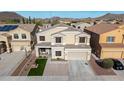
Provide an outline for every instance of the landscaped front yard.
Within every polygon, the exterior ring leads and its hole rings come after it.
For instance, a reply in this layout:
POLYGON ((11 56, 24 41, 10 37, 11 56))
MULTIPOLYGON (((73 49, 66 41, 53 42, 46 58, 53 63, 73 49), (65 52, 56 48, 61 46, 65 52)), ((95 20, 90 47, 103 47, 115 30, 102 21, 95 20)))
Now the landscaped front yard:
POLYGON ((44 71, 45 66, 47 61, 47 59, 36 59, 36 61, 35 61, 38 66, 37 68, 31 68, 31 69, 28 74, 28 76, 42 76, 44 71))

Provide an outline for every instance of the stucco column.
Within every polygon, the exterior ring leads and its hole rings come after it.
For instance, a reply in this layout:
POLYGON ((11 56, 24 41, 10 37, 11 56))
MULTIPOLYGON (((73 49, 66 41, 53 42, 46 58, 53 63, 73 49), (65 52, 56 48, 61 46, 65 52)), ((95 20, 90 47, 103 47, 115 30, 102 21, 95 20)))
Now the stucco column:
POLYGON ((88 36, 87 41, 87 45, 90 45, 90 38, 88 36))
POLYGON ((88 51, 88 52, 87 56, 88 54, 87 60, 89 61, 91 57, 91 51, 88 51))
POLYGON ((39 57, 39 50, 38 46, 35 46, 36 56, 37 57, 39 57))
POLYGON ((7 52, 10 53, 10 49, 11 48, 7 47, 7 52))
POLYGON ((7 52, 10 53, 10 48, 8 42, 6 42, 6 44, 7 52))

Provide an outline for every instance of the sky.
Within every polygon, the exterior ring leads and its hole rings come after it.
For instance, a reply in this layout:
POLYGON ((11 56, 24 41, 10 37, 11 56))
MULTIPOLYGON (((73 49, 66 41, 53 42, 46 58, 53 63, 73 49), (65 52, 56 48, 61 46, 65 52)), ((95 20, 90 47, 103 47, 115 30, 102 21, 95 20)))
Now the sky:
POLYGON ((37 18, 48 18, 56 16, 58 17, 67 18, 85 18, 89 17, 93 18, 96 17, 101 16, 107 13, 120 14, 124 14, 124 11, 15 11, 25 17, 29 17, 29 16, 37 18))

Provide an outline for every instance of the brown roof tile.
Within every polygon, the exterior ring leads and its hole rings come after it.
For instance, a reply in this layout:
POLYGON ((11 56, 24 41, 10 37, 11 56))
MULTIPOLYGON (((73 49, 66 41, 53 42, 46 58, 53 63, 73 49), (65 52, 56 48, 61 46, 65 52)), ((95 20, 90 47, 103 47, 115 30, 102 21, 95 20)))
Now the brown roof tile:
POLYGON ((87 30, 98 34, 102 34, 112 30, 117 29, 119 25, 122 25, 120 24, 113 24, 103 23, 99 23, 101 24, 97 24, 93 26, 85 28, 85 30, 87 30))
POLYGON ((124 44, 118 43, 114 43, 116 44, 112 43, 114 44, 102 43, 99 45, 104 48, 124 48, 124 44))

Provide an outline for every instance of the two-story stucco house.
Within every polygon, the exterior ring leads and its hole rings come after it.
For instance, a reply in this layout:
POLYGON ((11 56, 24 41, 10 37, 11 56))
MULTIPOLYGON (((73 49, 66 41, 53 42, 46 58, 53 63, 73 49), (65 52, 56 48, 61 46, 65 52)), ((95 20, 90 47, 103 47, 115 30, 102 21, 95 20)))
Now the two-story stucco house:
POLYGON ((31 51, 33 49, 34 45, 36 42, 36 38, 35 33, 37 30, 37 26, 33 24, 4 24, 0 25, 0 38, 1 46, 0 50, 2 54, 3 50, 5 51, 5 50, 9 52, 19 51, 22 50, 31 51), (7 49, 4 49, 5 47, 2 47, 3 45, 7 47, 5 48, 7 49))
POLYGON ((97 24, 93 26, 89 27, 85 29, 85 32, 88 32, 91 36, 90 45, 91 43, 92 52, 97 56, 102 59, 107 58, 124 58, 124 24, 113 24, 103 23, 99 23, 101 24, 97 24))
POLYGON ((47 29, 36 34, 37 38, 37 43, 35 47, 36 51, 36 55, 37 57, 42 56, 51 56, 52 59, 56 59, 73 60, 90 60, 91 53, 91 49, 89 44, 90 36, 90 35, 86 33, 81 30, 74 28, 73 27, 62 24, 57 24, 59 25, 56 25, 47 29))

